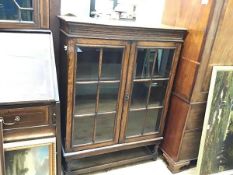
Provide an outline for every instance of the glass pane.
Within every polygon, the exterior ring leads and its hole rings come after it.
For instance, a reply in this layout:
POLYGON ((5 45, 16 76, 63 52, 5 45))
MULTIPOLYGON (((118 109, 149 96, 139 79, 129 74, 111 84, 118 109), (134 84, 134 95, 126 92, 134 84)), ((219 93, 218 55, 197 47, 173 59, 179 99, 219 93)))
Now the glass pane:
POLYGON ((0 20, 18 20, 19 18, 18 13, 18 9, 16 5, 13 1, 14 0, 0 0, 0 20))
POLYGON ((105 112, 116 111, 117 98, 118 98, 119 83, 113 83, 109 84, 100 84, 100 88, 99 103, 99 112, 105 112))
MULTIPOLYGON (((21 7, 27 8, 31 8, 32 6, 32 0, 16 0, 16 1, 19 5, 21 7)), ((10 0, 12 1, 14 0, 10 0)))
POLYGON ((76 86, 75 103, 75 114, 86 114, 95 113, 96 100, 97 84, 77 84, 76 86))
POLYGON ((141 110, 143 111, 130 111, 128 114, 128 119, 127 126, 126 137, 132 136, 141 135, 142 130, 143 126, 144 118, 146 114, 146 110, 141 110))
POLYGON ((135 75, 137 79, 142 78, 151 78, 151 76, 156 77, 169 77, 169 75, 173 59, 174 51, 174 49, 167 49, 143 48, 139 48, 137 54, 136 64, 135 75), (153 66, 154 63, 154 69, 152 72, 153 66))
POLYGON ((167 81, 157 81, 155 82, 156 81, 152 82, 151 89, 150 97, 149 102, 149 107, 162 106, 164 102, 164 98, 166 93, 167 83, 167 81))
POLYGON ((162 109, 149 109, 147 113, 146 121, 144 130, 144 134, 147 133, 158 131, 159 127, 160 118, 162 113, 162 109))
POLYGON ((157 56, 157 49, 149 49, 139 48, 137 53, 136 66, 136 78, 150 78, 151 76, 154 60, 157 56))
POLYGON ((147 82, 134 82, 132 94, 131 101, 131 108, 145 108, 146 106, 148 90, 149 90, 149 84, 151 83, 147 82))
POLYGON ((76 75, 77 80, 98 80, 98 69, 99 61, 100 49, 91 47, 77 47, 77 77, 76 75))
POLYGON ((102 69, 102 74, 101 79, 104 80, 120 80, 121 72, 121 65, 123 53, 123 49, 115 48, 104 48, 103 51, 102 69))
POLYGON ((156 77, 169 77, 170 72, 173 59, 174 51, 174 49, 157 49, 157 59, 155 64, 153 76, 156 77))
POLYGON ((92 143, 92 137, 94 125, 94 116, 90 117, 78 117, 74 118, 73 127, 73 131, 72 133, 73 137, 72 144, 75 145, 85 144, 92 143))
POLYGON ((33 12, 28 10, 22 10, 21 13, 21 17, 23 21, 33 21, 32 16, 33 18, 33 12))
POLYGON ((96 119, 96 142, 106 141, 109 140, 113 140, 114 136, 115 117, 115 114, 109 114, 105 115, 98 115, 96 119))
POLYGON ((29 21, 33 21, 33 11, 31 10, 19 9, 22 8, 32 8, 32 0, 16 0, 16 2, 15 2, 12 0, 0 0, 0 20, 6 20, 29 21))

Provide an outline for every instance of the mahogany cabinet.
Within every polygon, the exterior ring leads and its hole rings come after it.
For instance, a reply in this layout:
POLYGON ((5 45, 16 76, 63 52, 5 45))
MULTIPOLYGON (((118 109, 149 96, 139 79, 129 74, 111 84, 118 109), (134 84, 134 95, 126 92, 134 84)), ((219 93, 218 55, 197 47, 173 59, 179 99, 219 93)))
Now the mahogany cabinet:
POLYGON ((178 172, 181 168, 190 163, 190 161, 197 159, 201 135, 206 103, 208 92, 211 72, 213 65, 232 65, 233 61, 232 42, 233 30, 231 29, 232 23, 233 4, 232 1, 222 0, 224 1, 210 0, 205 4, 198 0, 185 1, 185 0, 174 1, 170 0, 166 0, 163 21, 164 23, 169 25, 186 27, 189 31, 184 43, 181 55, 181 58, 178 65, 178 70, 174 81, 174 85, 164 133, 164 139, 161 147, 170 169, 174 172, 178 172))
MULTIPOLYGON (((17 150, 12 151, 11 156, 12 159, 6 159, 6 149, 5 145, 15 145, 21 144, 20 150, 23 152, 26 147, 21 149, 23 143, 37 143, 39 140, 54 139, 54 146, 57 142, 55 153, 51 155, 54 163, 58 164, 46 169, 54 169, 48 174, 53 175, 61 173, 60 164, 61 145, 60 140, 60 106, 58 92, 56 69, 55 64, 54 51, 51 31, 45 30, 0 30, 0 46, 1 50, 0 55, 0 80, 1 84, 0 89, 0 174, 3 175, 13 174, 9 172, 9 167, 16 167, 19 162, 20 166, 14 170, 17 175, 21 171, 31 171, 26 167, 32 167, 27 164, 26 159, 21 159, 18 157, 21 152, 17 150), (14 161, 8 161, 14 159, 14 161)), ((39 162, 41 158, 39 154, 39 162)))
POLYGON ((112 24, 108 23, 100 22, 91 19, 88 21, 82 21, 74 17, 60 17, 61 44, 60 63, 61 76, 60 83, 63 149, 63 167, 66 174, 72 174, 85 173, 128 163, 152 158, 156 159, 158 146, 163 138, 163 130, 168 104, 169 98, 181 47, 186 31, 185 29, 164 27, 164 28, 143 27, 132 25, 135 23, 128 23, 113 21, 112 24), (146 146, 152 145, 152 149, 146 146))

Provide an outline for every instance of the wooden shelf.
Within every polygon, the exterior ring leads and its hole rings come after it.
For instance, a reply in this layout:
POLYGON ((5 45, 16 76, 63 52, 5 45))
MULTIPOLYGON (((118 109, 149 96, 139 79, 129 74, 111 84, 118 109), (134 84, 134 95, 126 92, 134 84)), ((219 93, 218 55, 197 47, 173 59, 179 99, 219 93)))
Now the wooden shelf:
POLYGON ((66 168, 65 175, 78 174, 82 174, 89 173, 89 172, 101 170, 124 165, 141 161, 153 159, 153 152, 147 147, 138 147, 140 148, 136 148, 129 150, 124 150, 106 154, 102 155, 94 156, 80 159, 71 161, 68 163, 66 168))

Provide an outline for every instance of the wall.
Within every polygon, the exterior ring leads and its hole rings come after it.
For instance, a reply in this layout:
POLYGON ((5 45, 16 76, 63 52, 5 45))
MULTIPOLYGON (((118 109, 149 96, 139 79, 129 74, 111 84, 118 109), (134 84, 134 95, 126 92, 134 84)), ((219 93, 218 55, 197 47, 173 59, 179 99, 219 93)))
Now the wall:
MULTIPOLYGON (((153 22, 153 24, 157 24, 161 22, 164 6, 164 2, 165 0, 118 0, 118 2, 125 4, 135 4, 137 5, 136 12, 137 17, 136 18, 138 22, 150 23, 153 22)), ((90 16, 89 15, 90 5, 90 0, 61 0, 61 14, 64 15, 68 13, 71 13, 77 16, 86 17, 90 16)), ((103 2, 108 0, 102 0, 103 2)))
POLYGON ((86 17, 90 16, 89 15, 90 7, 90 0, 61 0, 61 15, 65 15, 66 14, 71 13, 77 16, 86 17))

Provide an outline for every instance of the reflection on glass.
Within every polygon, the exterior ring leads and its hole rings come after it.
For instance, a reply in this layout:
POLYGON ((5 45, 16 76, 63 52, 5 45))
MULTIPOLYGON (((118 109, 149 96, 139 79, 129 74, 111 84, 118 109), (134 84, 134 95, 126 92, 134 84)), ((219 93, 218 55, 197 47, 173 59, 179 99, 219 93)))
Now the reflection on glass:
POLYGON ((166 93, 167 81, 153 81, 151 85, 151 89, 149 101, 149 105, 147 106, 151 107, 162 106, 164 102, 164 98, 166 93))
POLYGON ((170 72, 173 59, 174 51, 174 49, 158 49, 157 52, 157 58, 156 63, 154 69, 153 76, 158 77, 169 77, 170 72))
POLYGON ((22 10, 21 13, 21 17, 22 21, 33 21, 33 17, 32 19, 33 15, 33 12, 32 11, 22 10))
POLYGON ((149 88, 150 82, 134 82, 133 87, 133 89, 131 99, 131 108, 135 109, 136 108, 144 108, 146 107, 147 97, 148 92, 149 88))
POLYGON ((153 65, 154 61, 157 56, 157 50, 155 49, 145 49, 139 48, 137 53, 136 66, 136 78, 150 78, 151 76, 153 65))
POLYGON ((147 113, 146 121, 144 130, 144 134, 152 132, 158 131, 159 124, 162 111, 162 109, 149 109, 147 113))
MULTIPOLYGON (((16 0, 16 1, 19 5, 19 6, 24 8, 28 8, 32 7, 32 0, 16 0)), ((11 0, 12 1, 14 0, 11 0)), ((9 1, 10 1, 10 0, 9 0, 9 1)))
POLYGON ((9 0, 0 0, 0 20, 8 20, 25 21, 33 21, 33 15, 32 0, 15 0, 17 1, 9 0))
POLYGON ((96 135, 95 139, 97 139, 94 141, 99 142, 113 140, 114 134, 115 118, 115 114, 109 114, 105 115, 98 115, 96 119, 96 135))
POLYGON ((100 84, 100 88, 99 101, 99 108, 98 112, 105 112, 116 111, 116 106, 118 95, 119 83, 109 83, 107 84, 100 84))
POLYGON ((76 75, 77 80, 98 80, 98 69, 99 61, 100 49, 91 47, 77 47, 77 77, 76 75))
POLYGON ((72 135, 73 135, 72 144, 75 145, 87 144, 92 143, 92 138, 94 123, 94 116, 90 117, 78 117, 74 118, 73 126, 73 130, 72 135))
POLYGON ((137 53, 136 66, 135 71, 135 75, 137 79, 142 78, 161 77, 169 77, 171 66, 173 59, 174 49, 170 49, 146 48, 139 48, 137 53))
POLYGON ((117 48, 104 48, 103 51, 102 68, 102 73, 101 80, 120 80, 121 72, 121 65, 123 53, 123 49, 117 48))
POLYGON ((75 104, 75 114, 86 114, 95 113, 96 100, 97 84, 77 84, 76 87, 75 104))
POLYGON ((128 119, 127 126, 126 137, 134 136, 138 135, 142 135, 141 134, 143 127, 144 118, 146 114, 146 110, 141 110, 143 111, 130 111, 128 114, 128 119))

